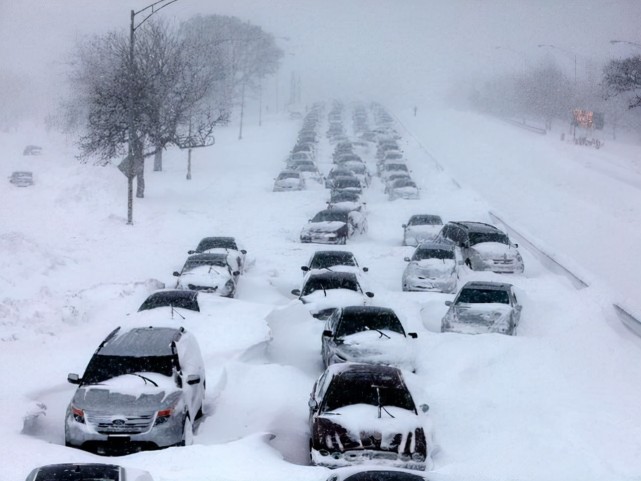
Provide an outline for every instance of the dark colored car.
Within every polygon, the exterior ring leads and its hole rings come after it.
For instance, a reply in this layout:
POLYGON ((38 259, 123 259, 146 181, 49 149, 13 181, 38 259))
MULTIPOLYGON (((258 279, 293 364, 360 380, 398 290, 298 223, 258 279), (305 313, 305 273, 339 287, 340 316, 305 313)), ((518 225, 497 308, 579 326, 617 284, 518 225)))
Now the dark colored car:
POLYGON ((122 467, 117 465, 96 463, 66 463, 64 464, 53 464, 43 466, 33 469, 27 477, 25 481, 153 481, 151 475, 146 471, 135 469, 122 467))
POLYGON ((387 366, 355 363, 330 365, 316 382, 310 395, 309 404, 310 448, 312 463, 319 466, 334 467, 371 463, 403 468, 425 470, 428 464, 428 441, 421 417, 428 409, 427 405, 421 405, 419 411, 399 369, 387 366))

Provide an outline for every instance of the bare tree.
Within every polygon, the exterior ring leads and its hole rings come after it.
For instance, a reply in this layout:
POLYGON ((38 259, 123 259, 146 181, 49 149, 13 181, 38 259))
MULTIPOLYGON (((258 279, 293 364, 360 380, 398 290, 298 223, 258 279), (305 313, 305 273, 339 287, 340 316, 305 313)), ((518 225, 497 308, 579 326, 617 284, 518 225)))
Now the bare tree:
POLYGON ((628 57, 630 58, 612 60, 605 66, 603 74, 603 82, 607 90, 607 96, 614 96, 626 93, 631 93, 632 95, 629 100, 628 108, 631 109, 641 106, 641 56, 628 57))

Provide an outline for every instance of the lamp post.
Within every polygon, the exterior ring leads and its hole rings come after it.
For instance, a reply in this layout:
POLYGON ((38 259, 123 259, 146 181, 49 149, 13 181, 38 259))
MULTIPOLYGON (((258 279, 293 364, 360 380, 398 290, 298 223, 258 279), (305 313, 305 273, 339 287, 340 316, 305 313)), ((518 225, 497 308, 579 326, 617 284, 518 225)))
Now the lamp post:
POLYGON ((128 180, 128 208, 127 225, 133 225, 133 179, 135 175, 135 157, 136 151, 140 149, 137 144, 139 140, 136 135, 135 130, 134 107, 134 86, 135 72, 134 53, 135 31, 147 20, 153 15, 165 7, 177 1, 178 0, 159 0, 138 11, 131 10, 130 19, 130 28, 127 89, 128 89, 128 170, 127 174, 128 180), (143 12, 148 14, 136 25, 135 17, 143 12))

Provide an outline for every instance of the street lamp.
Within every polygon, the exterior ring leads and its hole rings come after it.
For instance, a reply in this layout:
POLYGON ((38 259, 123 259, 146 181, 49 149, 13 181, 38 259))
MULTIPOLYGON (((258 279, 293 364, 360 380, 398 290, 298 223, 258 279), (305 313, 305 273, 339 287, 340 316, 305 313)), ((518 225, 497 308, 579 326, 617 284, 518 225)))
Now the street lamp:
POLYGON ((135 76, 134 67, 134 51, 135 31, 147 20, 153 15, 165 7, 177 1, 178 0, 159 0, 138 11, 131 10, 130 23, 130 33, 128 67, 128 168, 128 216, 127 225, 133 225, 133 186, 135 155, 134 151, 138 149, 134 122, 134 80, 135 76), (144 12, 148 13, 141 21, 136 24, 135 16, 144 12))
POLYGON ((537 47, 541 48, 545 47, 549 48, 553 48, 563 52, 573 58, 574 64, 574 83, 576 89, 577 79, 577 54, 573 52, 563 48, 557 46, 552 44, 538 44, 537 47))

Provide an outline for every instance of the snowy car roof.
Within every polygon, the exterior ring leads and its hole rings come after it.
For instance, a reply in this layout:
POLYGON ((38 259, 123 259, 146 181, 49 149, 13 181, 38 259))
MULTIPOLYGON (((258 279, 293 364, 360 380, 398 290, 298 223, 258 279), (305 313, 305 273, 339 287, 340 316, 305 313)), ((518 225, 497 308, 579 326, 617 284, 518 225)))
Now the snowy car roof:
POLYGON ((512 284, 487 281, 468 281, 461 289, 478 289, 501 290, 509 290, 512 288, 512 284))
POLYGON ((173 353, 171 344, 179 338, 184 331, 184 328, 154 327, 138 327, 122 331, 115 332, 115 335, 108 337, 104 344, 99 350, 99 355, 126 356, 142 357, 151 356, 162 356, 174 354, 173 353))

